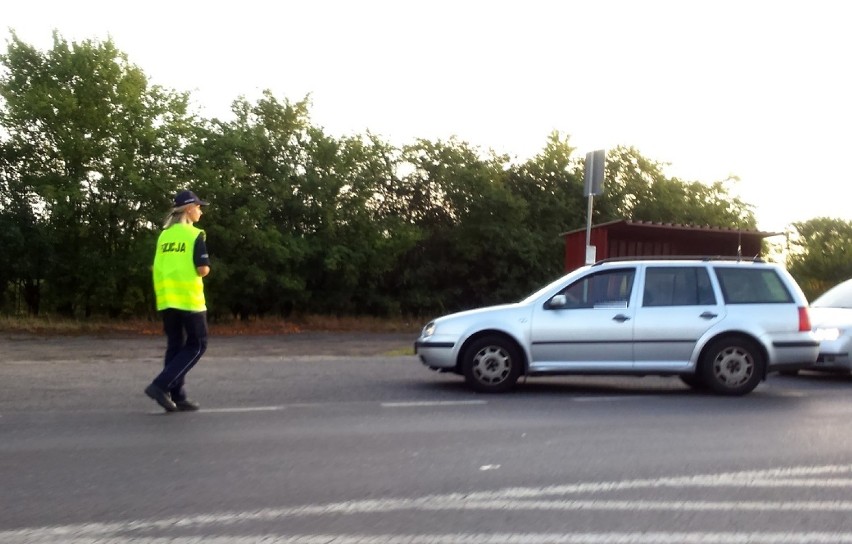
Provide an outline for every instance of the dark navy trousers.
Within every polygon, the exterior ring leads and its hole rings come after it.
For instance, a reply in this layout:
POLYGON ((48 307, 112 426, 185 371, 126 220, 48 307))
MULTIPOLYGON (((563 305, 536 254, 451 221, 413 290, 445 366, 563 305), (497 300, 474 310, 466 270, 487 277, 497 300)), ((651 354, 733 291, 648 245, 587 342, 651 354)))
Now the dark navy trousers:
POLYGON ((164 367, 162 371, 153 381, 156 386, 170 393, 173 401, 180 401, 186 399, 186 393, 184 389, 184 380, 187 373, 200 359, 206 350, 208 337, 207 316, 206 312, 192 312, 174 309, 166 309, 161 312, 167 341, 167 347, 164 360, 164 367))

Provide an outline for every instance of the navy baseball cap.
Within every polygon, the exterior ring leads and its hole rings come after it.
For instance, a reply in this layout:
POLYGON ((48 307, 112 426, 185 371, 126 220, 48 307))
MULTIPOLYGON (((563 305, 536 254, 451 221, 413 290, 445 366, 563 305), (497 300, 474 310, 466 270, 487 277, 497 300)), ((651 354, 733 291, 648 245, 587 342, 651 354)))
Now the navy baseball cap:
POLYGON ((174 199, 175 207, 179 207, 194 203, 199 205, 204 206, 208 205, 208 202, 201 200, 196 194, 188 190, 184 190, 177 193, 174 199))

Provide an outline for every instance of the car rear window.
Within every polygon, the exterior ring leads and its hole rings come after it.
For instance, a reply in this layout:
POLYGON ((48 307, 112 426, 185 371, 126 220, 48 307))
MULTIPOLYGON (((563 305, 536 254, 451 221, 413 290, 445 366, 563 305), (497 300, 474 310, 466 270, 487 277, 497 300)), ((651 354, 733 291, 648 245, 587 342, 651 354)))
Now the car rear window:
POLYGON ((647 267, 646 272, 645 285, 643 297, 643 306, 648 307, 702 305, 714 305, 716 302, 709 276, 705 267, 647 267))
POLYGON ((793 298, 784 283, 775 270, 770 268, 716 267, 715 272, 719 281, 726 304, 786 303, 793 303, 793 298))

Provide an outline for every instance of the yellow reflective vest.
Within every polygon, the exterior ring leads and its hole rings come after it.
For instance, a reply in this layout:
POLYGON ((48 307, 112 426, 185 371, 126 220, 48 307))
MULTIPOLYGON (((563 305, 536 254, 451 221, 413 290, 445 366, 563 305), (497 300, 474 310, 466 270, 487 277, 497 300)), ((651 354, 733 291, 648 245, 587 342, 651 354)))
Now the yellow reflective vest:
POLYGON ((206 311, 206 306, 202 278, 198 275, 194 261, 194 247, 196 239, 205 232, 189 224, 177 223, 164 230, 159 236, 153 266, 153 278, 157 309, 158 311, 170 308, 196 312, 206 311))

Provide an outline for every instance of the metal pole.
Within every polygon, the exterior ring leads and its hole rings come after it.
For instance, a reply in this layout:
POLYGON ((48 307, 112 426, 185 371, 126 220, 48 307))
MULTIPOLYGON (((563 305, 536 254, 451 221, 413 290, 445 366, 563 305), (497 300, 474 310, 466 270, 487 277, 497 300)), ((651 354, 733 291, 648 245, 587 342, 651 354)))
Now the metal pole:
POLYGON ((587 218, 586 244, 587 249, 591 245, 590 243, 591 225, 592 221, 593 201, 593 196, 589 195, 588 199, 587 218))

